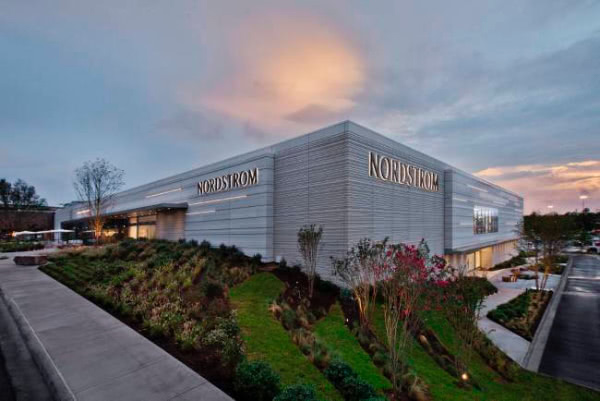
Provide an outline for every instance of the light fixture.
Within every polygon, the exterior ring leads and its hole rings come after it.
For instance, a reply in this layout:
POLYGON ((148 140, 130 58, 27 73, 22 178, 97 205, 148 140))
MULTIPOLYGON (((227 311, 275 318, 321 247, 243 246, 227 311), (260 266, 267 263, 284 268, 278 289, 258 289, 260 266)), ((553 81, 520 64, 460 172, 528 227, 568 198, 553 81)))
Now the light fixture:
POLYGON ((214 210, 209 210, 194 212, 188 212, 187 215, 196 215, 207 214, 214 213, 217 211, 213 209, 214 210))
POLYGON ((588 195, 581 195, 580 194, 579 199, 583 200, 588 199, 588 195))
POLYGON ((163 195, 170 193, 181 191, 182 191, 182 188, 180 187, 175 189, 164 191, 164 192, 148 195, 146 195, 146 198, 150 198, 163 195))
POLYGON ((90 209, 86 209, 84 210, 78 211, 75 213, 79 215, 81 214, 85 214, 90 212, 90 209))
POLYGON ((479 187, 468 184, 467 185, 468 187, 484 192, 488 192, 487 190, 479 187))
POLYGON ((241 196, 236 196, 211 200, 192 203, 189 204, 190 206, 195 205, 210 204, 222 202, 232 200, 247 198, 249 196, 247 195, 239 195, 241 196))
POLYGON ((461 375, 462 380, 467 381, 469 378, 468 374, 466 372, 461 375))

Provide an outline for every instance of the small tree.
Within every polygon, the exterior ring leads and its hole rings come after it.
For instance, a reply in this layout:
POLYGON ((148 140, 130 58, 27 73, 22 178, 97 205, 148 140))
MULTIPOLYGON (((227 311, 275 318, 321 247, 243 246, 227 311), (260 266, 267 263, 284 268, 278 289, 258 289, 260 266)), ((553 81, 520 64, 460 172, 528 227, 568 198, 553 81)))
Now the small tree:
POLYGON ((123 179, 124 172, 103 159, 97 159, 92 162, 88 161, 81 167, 75 171, 76 177, 74 183, 74 188, 80 200, 86 204, 90 214, 90 223, 94 230, 96 244, 100 239, 105 220, 103 214, 112 203, 114 196, 124 184, 123 179))
POLYGON ((419 322, 418 312, 422 304, 427 282, 430 276, 422 248, 409 245, 399 244, 388 247, 386 254, 388 258, 381 268, 384 319, 388 349, 392 370, 392 381, 395 393, 400 394, 400 378, 404 370, 403 360, 407 359, 411 337, 419 322))
POLYGON ((568 240, 572 238, 573 234, 572 216, 562 216, 555 213, 551 214, 539 216, 540 221, 537 227, 538 235, 542 247, 543 255, 544 274, 539 289, 544 290, 549 276, 556 261, 556 257, 560 251, 564 248, 568 240))
POLYGON ((517 226, 516 232, 519 236, 518 241, 518 249, 525 252, 528 257, 531 252, 534 252, 535 262, 532 267, 535 279, 536 290, 539 290, 540 286, 539 275, 539 256, 540 252, 539 227, 539 216, 535 212, 520 221, 517 226))
POLYGON ((314 281, 316 273, 316 267, 320 242, 322 237, 323 230, 321 226, 310 224, 312 225, 303 226, 298 232, 298 247, 304 262, 304 266, 307 272, 308 280, 308 297, 312 299, 314 287, 314 281))
POLYGON ((333 269, 334 275, 338 276, 353 292, 359 311, 359 318, 361 327, 369 327, 376 304, 377 290, 377 282, 379 278, 379 269, 385 262, 386 256, 387 238, 380 242, 376 242, 369 239, 361 239, 356 246, 351 248, 347 253, 346 257, 339 259, 333 259, 333 269))
POLYGON ((464 380, 468 380, 467 368, 470 364, 475 346, 479 335, 479 330, 477 325, 485 296, 485 285, 482 280, 468 276, 468 268, 465 264, 455 269, 449 266, 444 273, 446 277, 441 280, 437 280, 438 286, 442 298, 440 304, 444 309, 446 317, 456 331, 456 353, 454 361, 456 373, 464 380))

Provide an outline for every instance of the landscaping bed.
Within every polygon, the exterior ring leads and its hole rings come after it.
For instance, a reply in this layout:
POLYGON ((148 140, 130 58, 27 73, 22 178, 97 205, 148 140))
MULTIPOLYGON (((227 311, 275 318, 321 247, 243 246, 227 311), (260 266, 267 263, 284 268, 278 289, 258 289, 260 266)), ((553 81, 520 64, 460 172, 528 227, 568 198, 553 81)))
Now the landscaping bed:
POLYGON ((545 310, 552 296, 552 291, 528 290, 506 303, 499 306, 487 314, 488 318, 498 323, 526 339, 532 341, 533 337, 545 310))
MULTIPOLYGON (((381 306, 377 306, 371 331, 359 329, 355 302, 352 293, 317 279, 312 299, 307 298, 307 278, 299 269, 278 267, 271 272, 261 272, 265 267, 258 259, 245 256, 233 247, 212 247, 207 243, 127 240, 114 245, 58 253, 50 256, 50 263, 40 269, 101 306, 150 339, 238 400, 266 401, 311 400, 408 400, 537 400, 549 398, 572 400, 600 400, 600 394, 561 381, 524 371, 512 362, 482 335, 467 369, 479 387, 457 386, 457 377, 444 368, 443 359, 451 360, 457 353, 460 342, 454 328, 439 310, 422 315, 422 329, 428 336, 427 343, 420 343, 417 337, 412 338, 407 362, 411 370, 402 382, 407 384, 395 398, 390 391, 389 368, 381 306)), ((489 293, 496 289, 482 281, 489 293)))
POLYGON ((281 323, 274 318, 269 310, 269 305, 285 290, 285 284, 271 273, 264 272, 254 276, 231 291, 231 299, 233 306, 236 310, 246 348, 247 355, 250 360, 263 360, 269 363, 275 372, 279 373, 283 385, 292 385, 301 382, 308 382, 315 386, 318 394, 324 399, 331 400, 342 400, 341 396, 334 387, 312 363, 307 359, 293 342, 281 323))
POLYGON ((491 271, 504 269, 514 267, 525 265, 527 263, 526 259, 524 255, 517 255, 506 261, 497 264, 490 268, 491 271))
POLYGON ((241 254, 237 249, 230 247, 211 248, 209 243, 173 243, 165 241, 139 241, 127 240, 116 245, 59 253, 49 257, 50 262, 40 269, 96 303, 153 341, 229 394, 233 394, 232 383, 236 367, 243 357, 243 345, 237 322, 229 304, 228 296, 229 288, 243 281, 255 271, 258 262, 241 254))
POLYGON ((22 252, 36 250, 44 249, 44 244, 39 242, 12 241, 8 241, 6 242, 0 242, 0 252, 22 252))

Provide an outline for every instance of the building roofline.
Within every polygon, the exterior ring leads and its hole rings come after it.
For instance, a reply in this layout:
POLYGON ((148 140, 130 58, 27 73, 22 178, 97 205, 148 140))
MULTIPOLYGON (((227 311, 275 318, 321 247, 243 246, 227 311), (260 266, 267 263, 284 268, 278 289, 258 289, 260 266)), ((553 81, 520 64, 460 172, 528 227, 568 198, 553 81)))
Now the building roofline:
POLYGON ((245 159, 260 158, 286 147, 295 142, 300 142, 305 138, 317 135, 324 137, 332 136, 347 132, 351 132, 361 136, 361 133, 354 131, 364 130, 384 141, 387 141, 405 147, 411 151, 417 153, 425 158, 442 163, 448 169, 467 176, 487 184, 493 187, 515 196, 523 201, 523 197, 507 189, 475 175, 450 165, 445 162, 397 141, 369 128, 349 120, 343 120, 343 121, 326 126, 301 135, 290 138, 250 151, 246 152, 188 170, 126 189, 116 195, 122 195, 141 191, 150 186, 176 179, 181 175, 188 174, 200 170, 209 170, 212 168, 217 168, 221 165, 225 165, 233 161, 238 161, 245 159), (352 126, 360 128, 353 131, 352 126))

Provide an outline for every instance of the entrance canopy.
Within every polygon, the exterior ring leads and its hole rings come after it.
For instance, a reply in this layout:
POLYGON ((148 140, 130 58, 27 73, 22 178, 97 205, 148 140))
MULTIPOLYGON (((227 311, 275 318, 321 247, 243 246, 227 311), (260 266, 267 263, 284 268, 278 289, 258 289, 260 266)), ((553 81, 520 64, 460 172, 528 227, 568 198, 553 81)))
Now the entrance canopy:
POLYGON ((73 233, 74 231, 75 230, 59 229, 57 229, 53 230, 35 231, 37 232, 29 231, 14 232, 13 237, 25 236, 30 235, 34 236, 46 234, 56 234, 69 233, 73 233))
MULTIPOLYGON (((140 215, 162 211, 184 210, 188 210, 188 203, 158 203, 160 204, 155 204, 141 207, 109 212, 101 214, 105 217, 134 217, 140 215)), ((89 220, 90 216, 69 220, 67 222, 75 222, 89 220)))

